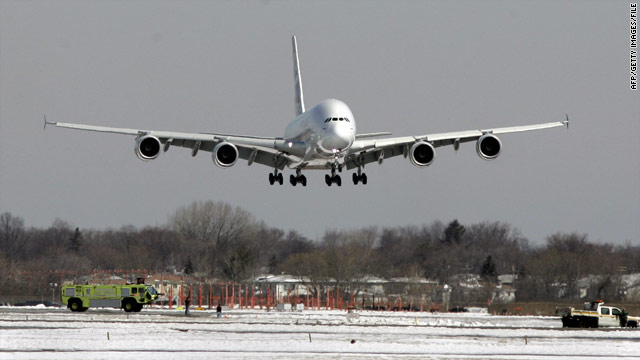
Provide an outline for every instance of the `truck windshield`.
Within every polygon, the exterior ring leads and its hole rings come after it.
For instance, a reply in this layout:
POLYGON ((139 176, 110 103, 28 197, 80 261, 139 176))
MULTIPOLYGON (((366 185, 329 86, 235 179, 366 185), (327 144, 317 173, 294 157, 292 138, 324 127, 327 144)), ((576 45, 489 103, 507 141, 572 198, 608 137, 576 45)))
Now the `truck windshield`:
POLYGON ((158 294, 157 293, 154 287, 150 285, 147 285, 147 289, 150 294, 154 295, 158 294))

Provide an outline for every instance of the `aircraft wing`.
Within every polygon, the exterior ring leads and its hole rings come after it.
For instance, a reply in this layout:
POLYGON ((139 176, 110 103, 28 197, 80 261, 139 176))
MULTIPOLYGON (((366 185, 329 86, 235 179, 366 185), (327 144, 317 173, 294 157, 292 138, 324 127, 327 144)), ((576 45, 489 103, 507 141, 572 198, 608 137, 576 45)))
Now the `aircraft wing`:
POLYGON ((346 169, 350 169, 370 163, 375 162, 381 163, 384 159, 400 155, 408 157, 410 148, 415 144, 422 141, 430 144, 435 148, 448 145, 452 145, 457 150, 460 143, 476 141, 485 134, 494 134, 492 135, 538 130, 564 126, 568 128, 569 122, 567 115, 567 120, 565 121, 540 124, 479 130, 472 130, 411 136, 377 139, 356 139, 351 149, 345 158, 346 169))
POLYGON ((283 138, 209 133, 190 133, 166 131, 145 130, 126 128, 107 127, 73 123, 49 122, 45 120, 45 125, 52 125, 58 127, 79 130, 130 135, 138 137, 152 136, 158 139, 166 152, 172 145, 191 149, 194 157, 199 150, 213 152, 215 146, 223 142, 227 142, 234 145, 238 150, 239 159, 247 160, 249 165, 256 163, 282 170, 287 164, 300 162, 300 158, 290 153, 297 151, 296 146, 291 146, 283 138), (287 149, 289 153, 284 153, 278 149, 287 149))

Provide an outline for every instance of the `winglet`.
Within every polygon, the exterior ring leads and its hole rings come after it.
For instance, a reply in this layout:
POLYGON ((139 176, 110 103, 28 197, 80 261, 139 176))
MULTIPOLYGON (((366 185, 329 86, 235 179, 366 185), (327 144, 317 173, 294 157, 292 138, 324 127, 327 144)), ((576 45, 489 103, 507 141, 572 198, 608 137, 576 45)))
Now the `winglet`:
POLYGON ((296 104, 295 103, 296 116, 297 116, 305 112, 305 108, 303 96, 302 84, 301 77, 297 47, 297 42, 296 37, 294 34, 292 37, 293 54, 294 72, 295 98, 296 104))
POLYGON ((567 129, 569 129, 569 122, 570 124, 569 118, 567 113, 566 115, 566 121, 565 119, 564 123, 567 129))
POLYGON ((44 116, 44 123, 43 130, 46 130, 46 126, 49 124, 50 125, 56 125, 56 123, 54 122, 48 122, 46 118, 46 113, 44 116))

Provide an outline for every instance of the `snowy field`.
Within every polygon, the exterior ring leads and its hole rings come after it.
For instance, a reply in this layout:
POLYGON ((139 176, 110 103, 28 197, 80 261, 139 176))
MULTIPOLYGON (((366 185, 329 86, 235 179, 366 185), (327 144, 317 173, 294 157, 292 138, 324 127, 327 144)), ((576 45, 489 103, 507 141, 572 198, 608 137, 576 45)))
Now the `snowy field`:
POLYGON ((270 312, 263 310, 236 310, 227 312, 223 318, 217 319, 214 312, 192 310, 191 316, 185 318, 184 311, 144 309, 141 313, 128 314, 118 310, 92 309, 84 313, 71 313, 68 309, 0 307, 0 359, 226 359, 249 358, 306 359, 310 358, 349 359, 405 358, 410 359, 603 359, 640 358, 640 330, 614 329, 562 329, 560 319, 556 317, 495 316, 485 314, 447 314, 375 312, 359 312, 350 315, 343 311, 270 312))

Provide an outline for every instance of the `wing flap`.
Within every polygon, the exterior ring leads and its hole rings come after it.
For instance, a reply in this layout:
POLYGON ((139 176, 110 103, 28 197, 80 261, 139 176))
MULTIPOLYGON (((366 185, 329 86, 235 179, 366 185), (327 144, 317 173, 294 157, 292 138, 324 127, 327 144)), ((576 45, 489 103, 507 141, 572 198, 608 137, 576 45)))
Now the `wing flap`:
POLYGON ((264 149, 239 145, 236 145, 238 149, 240 159, 249 160, 252 158, 252 163, 256 163, 281 170, 283 170, 285 166, 299 161, 299 159, 293 157, 271 149, 264 149))
POLYGON ((531 125, 508 127, 499 128, 487 130, 486 132, 490 132, 494 134, 513 133, 526 131, 547 129, 550 128, 565 126, 568 127, 570 121, 566 120, 561 122, 552 122, 543 124, 531 125))
POLYGON ((375 132, 377 133, 373 133, 357 134, 355 135, 355 139, 361 139, 377 137, 384 136, 388 136, 392 134, 391 132, 375 132))
POLYGON ((552 122, 548 123, 531 125, 507 127, 479 130, 472 130, 453 132, 433 134, 418 136, 417 138, 429 141, 434 141, 454 139, 467 139, 474 140, 487 133, 498 134, 503 134, 545 129, 563 126, 568 126, 568 121, 564 121, 562 122, 552 122))
POLYGON ((142 133, 146 132, 142 130, 131 129, 127 128, 118 128, 99 126, 80 124, 68 123, 56 122, 51 123, 46 123, 59 127, 73 129, 99 132, 112 133, 132 135, 139 135, 142 133))
POLYGON ((404 150, 407 145, 415 142, 415 139, 411 138, 410 142, 389 143, 384 146, 372 147, 362 151, 348 155, 344 160, 348 170, 362 166, 369 163, 378 162, 385 159, 401 155, 404 155, 404 150))

